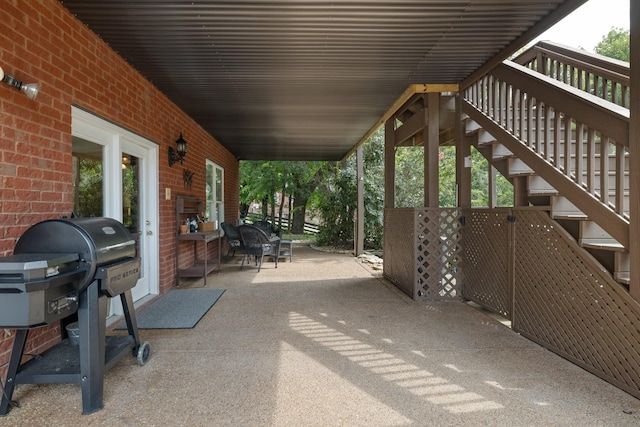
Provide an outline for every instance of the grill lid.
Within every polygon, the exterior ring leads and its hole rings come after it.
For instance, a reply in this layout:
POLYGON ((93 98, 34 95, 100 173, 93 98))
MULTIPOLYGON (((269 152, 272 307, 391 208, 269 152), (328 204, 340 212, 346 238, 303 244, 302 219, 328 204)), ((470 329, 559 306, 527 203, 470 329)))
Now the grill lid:
POLYGON ((41 254, 45 253, 66 254, 72 253, 78 255, 81 261, 87 264, 87 274, 80 286, 81 289, 87 286, 93 279, 97 267, 117 262, 124 259, 135 257, 135 241, 123 224, 111 218, 97 217, 90 218, 67 218, 47 220, 36 224, 31 227, 19 238, 14 250, 14 254, 41 254))

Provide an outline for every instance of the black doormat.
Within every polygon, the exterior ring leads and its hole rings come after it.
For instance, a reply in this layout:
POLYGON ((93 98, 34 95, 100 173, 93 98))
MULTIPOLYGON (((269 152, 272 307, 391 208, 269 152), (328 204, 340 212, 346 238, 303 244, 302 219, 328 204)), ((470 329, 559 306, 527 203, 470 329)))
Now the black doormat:
MULTIPOLYGON (((224 289, 173 289, 158 298, 149 305, 136 314, 136 317, 138 329, 189 329, 195 327, 200 320, 218 300, 225 291, 224 289)), ((124 322, 116 329, 126 329, 126 323, 124 322)))

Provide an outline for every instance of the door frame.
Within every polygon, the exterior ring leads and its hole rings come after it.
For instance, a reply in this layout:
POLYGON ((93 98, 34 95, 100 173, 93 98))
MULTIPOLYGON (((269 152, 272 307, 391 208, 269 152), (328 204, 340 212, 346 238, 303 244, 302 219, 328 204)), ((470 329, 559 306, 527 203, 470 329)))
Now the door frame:
POLYGON ((159 167, 159 149, 158 144, 76 106, 72 106, 72 135, 103 146, 103 163, 105 178, 108 174, 109 179, 104 179, 104 215, 122 222, 122 174, 115 171, 121 169, 123 147, 136 147, 132 154, 141 155, 144 163, 140 180, 140 199, 141 209, 144 214, 140 219, 145 223, 148 219, 149 224, 141 224, 142 236, 145 240, 144 248, 145 254, 140 254, 146 280, 148 280, 148 293, 134 302, 134 306, 140 305, 159 294, 159 195, 158 173, 159 167))

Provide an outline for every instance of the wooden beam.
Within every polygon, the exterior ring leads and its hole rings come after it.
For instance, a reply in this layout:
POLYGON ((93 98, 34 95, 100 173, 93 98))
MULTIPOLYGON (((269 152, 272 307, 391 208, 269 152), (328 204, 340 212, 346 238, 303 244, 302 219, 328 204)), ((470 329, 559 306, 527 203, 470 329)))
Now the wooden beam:
POLYGON ((415 114, 395 130, 396 134, 395 139, 397 147, 403 144, 406 140, 412 137, 417 134, 425 128, 426 124, 425 119, 425 114, 422 112, 418 112, 420 113, 415 114))
POLYGON ((344 160, 350 157, 372 134, 376 132, 378 128, 395 114, 414 94, 423 93, 457 92, 458 92, 458 84, 412 84, 402 93, 383 115, 367 132, 360 140, 343 158, 344 160))
POLYGON ((497 178, 497 172, 496 168, 492 165, 490 161, 488 161, 488 207, 493 209, 497 207, 497 186, 496 182, 497 178))

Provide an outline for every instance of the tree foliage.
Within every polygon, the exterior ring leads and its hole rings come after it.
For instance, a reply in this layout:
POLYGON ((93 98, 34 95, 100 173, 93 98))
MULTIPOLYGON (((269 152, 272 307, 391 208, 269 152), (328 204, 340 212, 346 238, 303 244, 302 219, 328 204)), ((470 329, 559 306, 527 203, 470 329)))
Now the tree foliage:
MULTIPOLYGON (((396 151, 396 193, 395 206, 400 207, 417 207, 424 206, 424 151, 422 146, 415 147, 399 147, 396 151)), ((439 148, 439 207, 455 207, 457 203, 456 170, 456 150, 454 146, 444 146, 439 148)), ((471 199, 473 207, 484 207, 489 206, 489 163, 478 150, 472 148, 471 157, 472 157, 471 184, 472 190, 471 199)), ((513 206, 513 186, 503 175, 497 174, 496 184, 497 206, 513 206)))
POLYGON ((630 56, 630 32, 622 28, 618 28, 612 27, 610 30, 595 47, 594 50, 598 54, 623 61, 629 62, 630 56))
MULTIPOLYGON (((354 238, 354 220, 357 209, 357 172, 356 155, 349 158, 344 164, 335 163, 328 169, 319 186, 315 198, 317 211, 322 221, 317 239, 318 244, 345 247, 352 247, 354 238)), ((377 249, 382 248, 384 192, 384 132, 381 127, 365 143, 362 147, 363 153, 364 221, 364 244, 366 249, 377 249)))
POLYGON ((103 212, 103 183, 102 162, 91 159, 83 158, 77 160, 78 169, 74 192, 76 198, 74 209, 75 214, 81 217, 102 216, 103 212))
POLYGON ((318 171, 325 166, 325 162, 294 162, 272 161, 243 161, 240 165, 240 203, 247 206, 256 201, 262 203, 262 217, 268 219, 281 229, 285 205, 287 201, 291 201, 291 206, 286 206, 290 217, 286 218, 286 224, 292 224, 291 232, 301 234, 303 230, 306 213, 307 201, 317 186, 318 176, 318 171))
MULTIPOLYGON (((332 166, 328 168, 321 182, 319 189, 316 208, 321 219, 317 241, 318 245, 326 245, 346 247, 350 245, 353 240, 353 221, 357 205, 357 192, 355 168, 348 164, 343 167, 338 163, 332 163, 332 166)), ((347 163, 354 163, 351 159, 347 163)))

